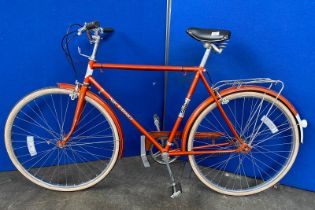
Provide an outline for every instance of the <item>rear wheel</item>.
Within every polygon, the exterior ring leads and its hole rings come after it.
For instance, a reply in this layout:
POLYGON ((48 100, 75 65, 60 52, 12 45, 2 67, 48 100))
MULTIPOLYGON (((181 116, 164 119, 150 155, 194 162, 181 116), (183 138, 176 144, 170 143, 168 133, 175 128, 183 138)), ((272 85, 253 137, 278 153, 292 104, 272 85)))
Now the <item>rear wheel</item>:
POLYGON ((70 130, 77 101, 77 99, 72 100, 70 96, 71 90, 56 88, 48 88, 36 91, 25 97, 14 107, 9 116, 5 128, 5 140, 6 148, 11 160, 19 171, 27 178, 36 184, 52 190, 65 191, 72 191, 81 190, 93 186, 104 178, 112 169, 117 159, 119 148, 119 139, 116 127, 110 116, 103 107, 91 98, 85 97, 86 102, 79 125, 64 147, 59 147, 57 142, 65 137, 70 130))
MULTIPOLYGON (((223 194, 239 196, 254 194, 262 191, 276 184, 288 171, 291 167, 296 157, 299 146, 299 133, 297 124, 295 118, 288 108, 280 101, 275 97, 262 93, 249 91, 233 93, 224 97, 221 101, 223 108, 240 136, 251 148, 250 152, 212 154, 202 155, 190 155, 189 160, 194 171, 197 176, 205 185, 214 190, 223 194)), ((203 149, 204 150, 215 150, 234 149, 238 147, 239 143, 233 137, 233 135, 227 126, 218 109, 216 103, 212 103, 200 113, 192 127, 188 139, 188 151, 192 151, 194 147, 200 147, 211 143, 210 139, 195 139, 195 132, 221 132, 225 135, 216 140, 216 143, 222 143, 229 142, 227 146, 203 149)))

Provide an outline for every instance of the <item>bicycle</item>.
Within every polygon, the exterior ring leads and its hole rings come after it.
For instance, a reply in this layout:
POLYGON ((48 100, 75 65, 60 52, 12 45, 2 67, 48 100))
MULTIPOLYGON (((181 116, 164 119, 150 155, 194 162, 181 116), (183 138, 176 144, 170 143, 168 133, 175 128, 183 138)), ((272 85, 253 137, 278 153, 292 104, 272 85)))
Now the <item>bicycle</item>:
POLYGON ((59 83, 57 87, 40 89, 26 96, 15 105, 8 117, 5 127, 5 145, 10 158, 15 166, 27 179, 40 186, 51 190, 64 191, 74 191, 88 188, 96 184, 108 175, 123 150, 123 132, 118 118, 108 103, 109 100, 146 138, 148 151, 151 144, 158 152, 162 163, 166 165, 171 179, 172 197, 178 196, 181 192, 180 184, 176 182, 170 167, 171 158, 183 156, 187 156, 195 174, 206 186, 220 193, 237 196, 256 194, 278 183, 290 169, 298 153, 299 143, 303 141, 303 130, 307 125, 307 121, 301 119, 293 105, 282 94, 283 82, 266 78, 221 81, 211 86, 204 75, 207 71, 205 66, 211 51, 221 53, 232 33, 227 30, 188 28, 187 33, 204 45, 205 52, 199 66, 183 66, 141 65, 96 63, 96 54, 103 35, 114 31, 110 28, 101 28, 99 22, 90 22, 67 34, 66 41, 66 53, 71 58, 68 46, 68 34, 80 35, 86 33, 90 42, 93 46, 93 53, 89 56, 79 53, 89 59, 83 83, 69 84, 59 83), (99 84, 93 76, 93 72, 98 69, 187 72, 196 74, 171 131, 155 131, 149 132, 99 84), (188 119, 183 132, 178 130, 194 91, 200 79, 210 96, 198 106, 188 119), (106 98, 106 102, 92 91, 91 86, 106 98), (175 145, 174 139, 179 140, 175 145))

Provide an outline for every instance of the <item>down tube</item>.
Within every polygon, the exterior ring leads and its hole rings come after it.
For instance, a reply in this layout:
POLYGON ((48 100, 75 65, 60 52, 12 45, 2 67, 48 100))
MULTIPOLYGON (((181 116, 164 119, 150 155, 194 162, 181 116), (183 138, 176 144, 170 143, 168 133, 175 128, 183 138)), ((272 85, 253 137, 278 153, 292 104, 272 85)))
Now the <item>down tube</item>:
POLYGON ((142 133, 143 133, 154 146, 162 152, 164 152, 165 149, 161 147, 161 146, 145 129, 119 104, 103 87, 91 76, 87 78, 87 82, 90 83, 96 87, 103 95, 106 98, 121 112, 122 112, 125 117, 127 117, 134 126, 142 133))

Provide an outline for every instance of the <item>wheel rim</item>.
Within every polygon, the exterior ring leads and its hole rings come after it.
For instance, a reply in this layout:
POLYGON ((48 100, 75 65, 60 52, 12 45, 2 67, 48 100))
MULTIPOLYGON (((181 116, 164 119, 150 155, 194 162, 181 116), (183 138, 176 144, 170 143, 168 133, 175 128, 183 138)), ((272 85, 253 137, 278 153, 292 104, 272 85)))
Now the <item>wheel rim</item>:
POLYGON ((77 99, 71 100, 69 95, 72 91, 60 89, 46 89, 31 94, 24 99, 14 108, 9 117, 6 127, 6 144, 10 157, 17 168, 29 179, 37 184, 50 189, 69 191, 87 188, 95 184, 107 175, 113 166, 118 154, 118 148, 117 144, 118 136, 112 120, 107 113, 101 106, 91 99, 86 96, 86 104, 79 124, 76 130, 65 147, 58 147, 57 142, 65 136, 70 129, 77 99))
MULTIPOLYGON (((189 157, 192 166, 199 179, 209 187, 219 192, 231 195, 244 195, 256 193, 268 188, 281 179, 287 172, 293 163, 297 153, 298 147, 298 135, 297 126, 294 117, 290 112, 282 103, 267 95, 256 93, 247 92, 234 94, 225 97, 222 104, 229 118, 244 141, 251 146, 251 150, 246 153, 237 153, 206 155, 197 155, 189 157)), ((192 128, 192 132, 217 131, 222 132, 226 135, 216 141, 216 143, 231 142, 230 146, 218 147, 215 149, 234 149, 238 147, 238 142, 233 140, 233 136, 224 123, 215 104, 211 104, 197 119, 196 122, 192 128)), ((206 140, 199 139, 195 139, 190 134, 188 146, 188 151, 195 147, 207 144, 206 140)))

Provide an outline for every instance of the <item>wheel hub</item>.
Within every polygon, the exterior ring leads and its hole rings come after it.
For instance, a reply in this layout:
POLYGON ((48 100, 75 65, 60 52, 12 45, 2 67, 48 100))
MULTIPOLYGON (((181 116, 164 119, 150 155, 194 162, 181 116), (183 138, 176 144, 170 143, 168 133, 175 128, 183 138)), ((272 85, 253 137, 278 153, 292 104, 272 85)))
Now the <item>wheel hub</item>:
POLYGON ((63 148, 64 148, 66 144, 65 143, 64 141, 60 140, 58 140, 56 144, 58 146, 56 147, 63 148))
POLYGON ((242 151, 241 152, 245 154, 249 153, 251 151, 252 147, 249 145, 245 143, 244 144, 242 147, 242 151))

